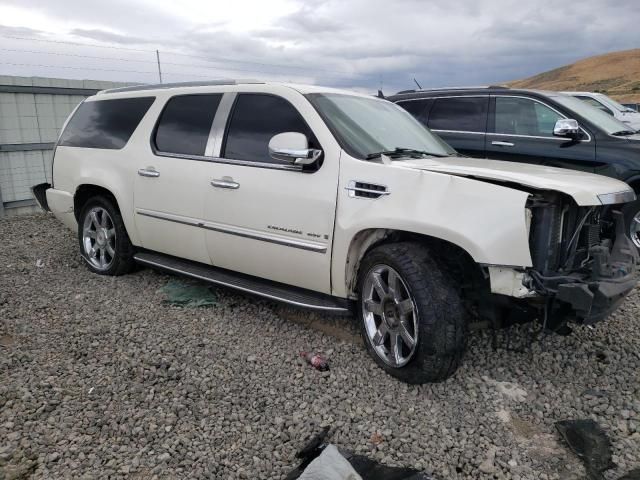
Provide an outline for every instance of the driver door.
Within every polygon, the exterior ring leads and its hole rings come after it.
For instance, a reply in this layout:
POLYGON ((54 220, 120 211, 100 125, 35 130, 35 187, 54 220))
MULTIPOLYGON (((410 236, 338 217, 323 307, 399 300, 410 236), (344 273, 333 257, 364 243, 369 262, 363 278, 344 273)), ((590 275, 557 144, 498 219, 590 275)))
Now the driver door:
POLYGON ((337 189, 339 149, 324 150, 319 161, 308 169, 272 159, 269 154, 268 145, 273 136, 286 132, 299 132, 307 136, 310 148, 323 149, 300 111, 312 112, 312 107, 303 96, 292 91, 287 98, 265 93, 227 93, 224 103, 230 110, 223 140, 218 157, 209 166, 208 177, 209 183, 204 196, 204 219, 206 223, 206 244, 214 266, 330 294, 330 263, 337 189))

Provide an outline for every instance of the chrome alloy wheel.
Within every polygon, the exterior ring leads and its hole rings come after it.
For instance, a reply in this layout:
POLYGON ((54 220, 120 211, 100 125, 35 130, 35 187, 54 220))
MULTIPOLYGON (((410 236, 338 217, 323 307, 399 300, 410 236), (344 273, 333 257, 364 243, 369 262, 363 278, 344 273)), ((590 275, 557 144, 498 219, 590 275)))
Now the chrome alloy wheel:
POLYGON ((114 261, 115 255, 116 236, 114 223, 106 210, 101 207, 93 207, 87 214, 84 219, 82 234, 84 254, 88 262, 95 268, 99 270, 107 270, 114 261))
POLYGON ((636 247, 640 249, 640 212, 637 212, 630 222, 629 230, 629 234, 631 239, 636 247))
POLYGON ((401 367, 407 364, 414 354, 416 349, 418 337, 418 323, 416 306, 404 281, 394 269, 386 265, 375 265, 368 273, 363 283, 361 299, 364 325, 369 339, 374 350, 383 362, 393 367, 401 367))

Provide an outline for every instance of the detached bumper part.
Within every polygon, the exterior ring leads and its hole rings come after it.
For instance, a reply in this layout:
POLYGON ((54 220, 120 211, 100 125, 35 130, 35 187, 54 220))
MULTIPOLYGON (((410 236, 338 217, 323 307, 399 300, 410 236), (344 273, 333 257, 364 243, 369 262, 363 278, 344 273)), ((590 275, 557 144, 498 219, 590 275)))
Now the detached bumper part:
POLYGON ((559 285, 556 300, 569 304, 574 309, 576 316, 583 324, 590 325, 600 321, 604 319, 618 307, 625 297, 635 286, 637 282, 637 275, 630 275, 622 279, 617 279, 617 281, 604 281, 589 283, 572 283, 559 285))
POLYGON ((51 211, 49 207, 46 192, 47 189, 51 188, 51 184, 47 183, 42 183, 31 187, 32 194, 41 208, 46 211, 51 211))

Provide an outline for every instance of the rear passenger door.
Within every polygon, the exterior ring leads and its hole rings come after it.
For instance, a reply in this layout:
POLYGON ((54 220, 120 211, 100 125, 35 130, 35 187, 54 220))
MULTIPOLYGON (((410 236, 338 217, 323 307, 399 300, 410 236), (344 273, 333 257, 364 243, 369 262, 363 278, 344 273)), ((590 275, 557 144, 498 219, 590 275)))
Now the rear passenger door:
POLYGON ((492 98, 489 132, 487 134, 487 158, 568 168, 592 172, 596 171, 598 165, 595 161, 595 143, 587 133, 583 131, 582 138, 578 140, 554 136, 553 132, 556 121, 566 117, 540 100, 516 95, 500 95, 492 98))
POLYGON ((205 243, 203 224, 204 191, 207 187, 210 163, 206 156, 212 125, 222 94, 190 94, 172 96, 166 103, 160 115, 150 140, 150 145, 146 152, 135 159, 137 166, 134 185, 134 199, 136 226, 143 247, 152 250, 204 263, 211 263, 205 243))
POLYGON ((481 158, 485 157, 485 137, 487 124, 489 96, 457 96, 455 97, 435 97, 428 116, 427 126, 436 133, 446 142, 459 152, 468 156, 481 158))
MULTIPOLYGON (((330 134, 311 105, 303 96, 290 88, 280 96, 269 93, 227 93, 223 103, 229 107, 228 121, 214 127, 226 132, 219 148, 219 157, 211 164, 205 196, 206 243, 215 266, 325 293, 330 293, 330 260, 336 201, 340 151, 335 142, 328 141, 330 134), (308 169, 277 161, 271 158, 268 151, 269 140, 275 135, 284 132, 299 132, 307 136, 310 148, 322 149, 323 154, 318 165, 308 169), (313 120, 322 137, 310 128, 309 117, 313 120), (324 145, 317 139, 324 138, 324 145)), ((226 120, 222 114, 215 121, 226 120)))

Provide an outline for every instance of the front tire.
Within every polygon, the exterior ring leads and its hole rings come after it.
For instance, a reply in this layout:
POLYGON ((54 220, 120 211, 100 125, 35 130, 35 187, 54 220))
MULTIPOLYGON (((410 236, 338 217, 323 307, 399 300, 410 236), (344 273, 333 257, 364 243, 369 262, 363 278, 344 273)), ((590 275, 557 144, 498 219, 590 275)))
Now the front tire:
POLYGON ((112 199, 105 196, 97 196, 89 199, 81 209, 78 225, 78 237, 80 252, 88 267, 92 272, 103 275, 117 276, 128 273, 136 266, 133 259, 134 249, 129 238, 120 213, 112 199))
POLYGON ((359 296, 358 313, 362 335, 367 349, 378 365, 393 376, 407 383, 418 384, 443 381, 455 372, 463 356, 466 337, 466 320, 463 305, 454 282, 431 257, 425 247, 417 243, 405 242, 378 246, 366 255, 359 270, 358 287, 359 296))

